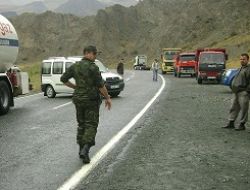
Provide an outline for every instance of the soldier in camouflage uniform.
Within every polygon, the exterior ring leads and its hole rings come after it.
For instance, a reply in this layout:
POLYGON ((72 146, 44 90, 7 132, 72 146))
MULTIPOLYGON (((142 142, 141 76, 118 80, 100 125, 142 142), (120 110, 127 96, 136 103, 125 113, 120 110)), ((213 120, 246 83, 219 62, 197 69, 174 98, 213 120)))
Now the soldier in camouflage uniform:
POLYGON ((111 106, 111 100, 109 96, 100 72, 99 69, 94 62, 96 58, 97 50, 95 46, 89 46, 84 49, 84 58, 79 62, 73 65, 65 72, 61 78, 61 81, 67 86, 71 88, 75 89, 72 100, 75 105, 76 111, 76 115, 78 124, 77 141, 80 147, 79 154, 84 163, 90 163, 89 153, 90 147, 95 145, 95 138, 99 121, 99 110, 101 102, 101 98, 100 94, 106 98, 105 102, 105 106, 110 110, 111 106), (76 84, 72 84, 69 79, 74 77, 76 84))

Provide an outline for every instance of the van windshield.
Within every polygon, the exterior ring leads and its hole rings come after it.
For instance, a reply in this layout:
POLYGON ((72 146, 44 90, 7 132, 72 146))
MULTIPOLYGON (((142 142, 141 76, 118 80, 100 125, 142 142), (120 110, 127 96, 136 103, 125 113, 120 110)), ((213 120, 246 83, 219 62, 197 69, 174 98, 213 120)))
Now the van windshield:
POLYGON ((104 73, 107 72, 108 72, 108 70, 103 64, 103 63, 98 60, 96 60, 95 63, 99 68, 100 72, 104 73))

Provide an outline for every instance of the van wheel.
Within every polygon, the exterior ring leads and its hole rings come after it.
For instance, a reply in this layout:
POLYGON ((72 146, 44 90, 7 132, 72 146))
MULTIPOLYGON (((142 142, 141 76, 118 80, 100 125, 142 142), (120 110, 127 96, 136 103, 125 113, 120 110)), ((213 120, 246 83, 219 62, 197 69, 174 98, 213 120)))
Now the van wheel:
POLYGON ((9 111, 10 105, 11 92, 8 86, 5 81, 0 81, 0 115, 6 114, 9 111))
POLYGON ((48 98, 55 98, 56 94, 52 86, 50 85, 49 84, 46 88, 46 94, 48 98))

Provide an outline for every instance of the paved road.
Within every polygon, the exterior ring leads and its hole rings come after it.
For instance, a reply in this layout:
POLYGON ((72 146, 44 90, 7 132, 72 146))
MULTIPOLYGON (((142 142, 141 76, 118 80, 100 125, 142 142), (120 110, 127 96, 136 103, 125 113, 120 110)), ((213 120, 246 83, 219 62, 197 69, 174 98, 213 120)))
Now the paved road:
MULTIPOLYGON (((231 97, 231 93, 227 87, 211 84, 197 85, 195 79, 183 78, 179 79, 172 76, 164 76, 167 84, 165 89, 154 105, 148 110, 144 116, 88 176, 81 181, 75 190, 115 190, 119 189, 130 190, 210 190, 214 189, 223 190, 250 190, 250 135, 249 130, 241 132, 219 128, 225 125, 231 97)), ((0 118, 0 151, 1 158, 0 165, 0 189, 6 190, 27 189, 56 189, 75 172, 83 166, 77 156, 77 149, 75 142, 76 125, 73 105, 67 105, 58 109, 52 109, 71 101, 69 97, 61 97, 51 100, 38 95, 30 98, 17 100, 17 107, 8 115, 0 118)), ((141 110, 159 88, 161 83, 152 83, 151 78, 151 73, 145 72, 131 72, 126 77, 133 76, 127 83, 126 90, 120 98, 114 99, 114 109, 109 113, 101 109, 101 122, 98 134, 97 146, 91 152, 92 156, 141 110)))
MULTIPOLYGON (((76 129, 75 113, 74 106, 70 103, 72 97, 61 95, 54 99, 49 99, 40 94, 38 95, 16 99, 16 104, 9 114, 0 118, 0 190, 35 190, 56 189, 60 186, 76 171, 82 167, 82 163, 78 157, 78 148, 75 143, 76 129)), ((97 140, 97 145, 91 150, 91 157, 119 131, 138 113, 160 88, 161 82, 156 83, 151 81, 151 72, 141 72, 127 71, 125 76, 126 84, 125 91, 121 93, 121 97, 113 99, 113 107, 110 112, 106 111, 102 105, 100 113, 100 122, 97 140)))
POLYGON ((211 190, 215 189, 222 190, 250 190, 250 135, 249 130, 241 132, 237 132, 233 130, 221 129, 225 124, 230 104, 231 94, 228 87, 223 87, 219 85, 210 84, 198 86, 194 79, 184 78, 178 79, 171 76, 165 76, 169 86, 164 92, 157 103, 149 111, 141 121, 88 177, 84 179, 80 185, 75 189, 80 190, 116 190, 118 189, 131 190, 211 190))

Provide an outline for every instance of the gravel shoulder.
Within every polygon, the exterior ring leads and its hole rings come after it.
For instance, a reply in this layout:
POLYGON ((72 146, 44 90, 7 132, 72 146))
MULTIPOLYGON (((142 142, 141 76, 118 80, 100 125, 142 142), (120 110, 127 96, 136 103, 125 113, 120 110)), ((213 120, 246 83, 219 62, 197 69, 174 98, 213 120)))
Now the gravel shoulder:
POLYGON ((140 122, 135 127, 93 172, 81 183, 77 189, 82 190, 101 189, 105 190, 128 189, 141 189, 150 190, 154 189, 175 190, 209 190, 216 189, 220 190, 224 189, 229 190, 246 190, 250 189, 250 139, 249 126, 247 131, 237 132, 233 130, 221 129, 227 122, 228 111, 231 103, 231 94, 228 88, 220 85, 210 84, 198 85, 194 79, 177 79, 170 76, 165 76, 168 86, 157 103, 151 108, 140 122))

